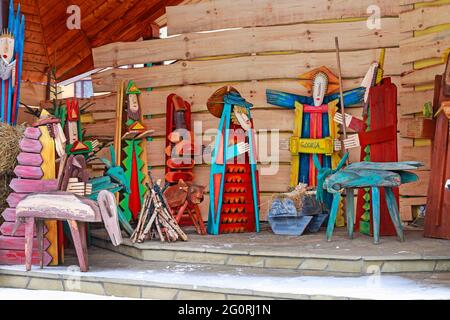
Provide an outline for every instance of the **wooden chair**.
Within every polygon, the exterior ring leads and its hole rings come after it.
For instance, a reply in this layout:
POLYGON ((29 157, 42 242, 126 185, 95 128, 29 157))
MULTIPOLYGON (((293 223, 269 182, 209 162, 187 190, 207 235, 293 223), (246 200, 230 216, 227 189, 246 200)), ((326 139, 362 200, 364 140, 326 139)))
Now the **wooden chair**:
POLYGON ((88 259, 86 233, 87 222, 101 222, 103 221, 113 243, 116 246, 122 242, 122 238, 117 215, 117 209, 114 196, 111 192, 105 190, 100 192, 97 202, 68 192, 33 193, 27 196, 18 203, 16 210, 16 227, 21 223, 25 223, 25 256, 26 270, 31 271, 33 246, 33 240, 35 229, 37 234, 40 268, 43 269, 43 260, 44 224, 45 220, 54 220, 67 221, 69 226, 79 263, 81 272, 87 272, 89 268, 88 259))

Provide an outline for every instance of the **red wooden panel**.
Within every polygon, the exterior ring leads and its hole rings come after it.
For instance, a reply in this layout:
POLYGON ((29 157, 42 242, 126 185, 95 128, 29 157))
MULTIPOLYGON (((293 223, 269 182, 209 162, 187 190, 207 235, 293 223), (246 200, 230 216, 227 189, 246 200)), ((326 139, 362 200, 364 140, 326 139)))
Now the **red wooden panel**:
MULTIPOLYGON (((3 265, 18 265, 25 264, 25 253, 24 251, 16 250, 0 250, 0 264, 3 265)), ((38 265, 39 263, 38 253, 37 251, 33 251, 32 260, 32 264, 34 265, 38 265)), ((48 266, 51 261, 52 261, 52 257, 46 252, 44 252, 44 265, 48 266)))
MULTIPOLYGON (((14 228, 15 222, 4 222, 0 227, 0 232, 4 235, 8 236, 12 236, 12 232, 14 228)), ((25 235, 25 224, 21 224, 18 228, 14 236, 17 237, 24 237, 25 235)), ((48 228, 44 227, 44 234, 47 233, 47 229, 48 228)), ((35 232, 36 235, 36 229, 34 232, 35 232)))
POLYGON ((41 179, 43 176, 43 172, 41 168, 39 167, 29 166, 19 165, 15 167, 14 172, 17 177, 29 179, 41 179))
MULTIPOLYGON (((20 250, 18 251, 24 250, 25 246, 25 238, 23 237, 12 237, 8 236, 0 235, 0 250, 20 250)), ((33 250, 37 250, 38 249, 38 245, 37 238, 34 238, 33 246, 33 250)), ((50 246, 50 242, 45 238, 44 239, 44 250, 45 250, 50 246)))
POLYGON ((40 141, 27 138, 22 138, 24 139, 21 139, 19 144, 20 148, 21 151, 33 153, 40 153, 42 149, 42 145, 40 141))
POLYGON ((16 218, 15 208, 8 208, 3 211, 2 216, 3 217, 5 221, 10 222, 14 222, 16 218))
POLYGON ((58 187, 58 183, 57 179, 47 180, 40 180, 18 179, 13 179, 10 184, 10 186, 15 192, 22 193, 42 192, 46 192, 57 191, 58 187))
POLYGON ((34 166, 39 167, 42 165, 43 161, 42 157, 40 154, 34 153, 21 152, 17 158, 19 165, 34 166))
POLYGON ((27 138, 34 140, 38 140, 40 138, 41 134, 41 132, 39 128, 35 127, 27 127, 24 132, 24 136, 27 138))
POLYGON ((15 192, 11 193, 10 194, 7 199, 6 199, 9 206, 9 207, 14 208, 15 208, 20 201, 29 194, 27 193, 13 193, 15 192))

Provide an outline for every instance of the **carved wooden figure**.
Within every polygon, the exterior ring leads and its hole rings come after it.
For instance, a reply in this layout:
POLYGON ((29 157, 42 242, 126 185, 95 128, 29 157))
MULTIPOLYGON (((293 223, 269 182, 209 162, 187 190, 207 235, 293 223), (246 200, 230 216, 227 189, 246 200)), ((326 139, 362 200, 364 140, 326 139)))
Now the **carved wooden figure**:
MULTIPOLYGON (((391 82, 391 78, 386 78, 382 79, 384 59, 383 52, 378 63, 373 63, 361 85, 367 88, 364 100, 363 120, 361 120, 347 114, 345 116, 345 125, 358 133, 350 136, 344 142, 346 149, 361 147, 361 161, 384 162, 394 162, 398 161, 397 139, 397 87, 391 82)), ((370 191, 364 190, 358 193, 356 220, 356 229, 365 234, 373 234, 373 225, 371 221, 372 212, 371 197, 370 191)), ((395 226, 389 218, 389 209, 386 203, 382 202, 380 210, 381 218, 380 234, 384 236, 396 235, 395 226)), ((397 204, 399 206, 399 188, 394 188, 393 190, 397 204)), ((336 114, 335 121, 341 124, 344 122, 340 114, 336 114)), ((384 190, 380 190, 382 198, 384 195, 384 190)))
POLYGON ((210 98, 207 104, 210 113, 221 118, 213 152, 210 176, 210 206, 207 232, 211 234, 245 232, 259 232, 260 228, 259 223, 259 187, 257 165, 256 142, 250 110, 252 106, 241 97, 237 90, 231 87, 223 87, 215 92, 210 98))
POLYGON ((142 109, 140 103, 140 91, 133 81, 129 81, 125 91, 122 83, 119 89, 119 95, 116 108, 118 120, 118 125, 114 143, 117 151, 117 165, 123 165, 126 176, 129 182, 129 192, 125 191, 120 202, 120 206, 128 221, 137 220, 140 211, 143 203, 146 190, 145 184, 149 181, 148 173, 147 152, 147 140, 154 131, 146 128, 143 123, 142 109))
MULTIPOLYGON (((290 187, 296 187, 300 182, 312 186, 317 186, 317 171, 314 166, 313 155, 317 154, 324 167, 335 169, 340 159, 339 153, 341 149, 341 144, 339 140, 339 128, 333 119, 338 110, 339 94, 334 93, 339 89, 339 80, 327 67, 320 67, 300 76, 302 85, 312 91, 312 97, 306 97, 267 89, 267 101, 271 104, 290 109, 295 109, 295 116, 293 136, 290 141, 290 150, 292 155, 290 187)), ((360 102, 364 94, 364 88, 358 88, 344 93, 344 100, 345 106, 350 106, 360 102)), ((332 199, 331 195, 325 194, 325 203, 330 210, 332 199)), ((345 222, 344 215, 340 214, 337 221, 337 226, 343 226, 345 222)))
POLYGON ((0 122, 2 122, 14 125, 17 123, 18 113, 20 101, 20 85, 22 74, 23 57, 24 51, 25 29, 25 18, 20 11, 20 3, 16 14, 14 8, 14 1, 10 0, 9 11, 8 24, 3 26, 3 30, 0 35, 0 51, 1 55, 0 60, 0 122))
MULTIPOLYGON (((167 97, 166 122, 166 148, 165 152, 166 158, 166 173, 165 178, 168 183, 174 185, 187 182, 188 184, 194 180, 193 170, 195 163, 194 159, 195 149, 191 127, 191 115, 190 104, 185 101, 179 96, 172 94, 167 97)), ((191 202, 183 203, 183 206, 174 206, 170 205, 171 210, 178 213, 176 217, 177 222, 182 225, 194 225, 196 229, 197 233, 204 235, 206 231, 199 207, 199 203, 191 202)))
POLYGON ((433 161, 431 166, 431 170, 424 227, 424 235, 427 237, 450 239, 450 54, 449 54, 445 71, 443 75, 436 76, 435 83, 434 108, 436 126, 432 146, 432 153, 433 161))

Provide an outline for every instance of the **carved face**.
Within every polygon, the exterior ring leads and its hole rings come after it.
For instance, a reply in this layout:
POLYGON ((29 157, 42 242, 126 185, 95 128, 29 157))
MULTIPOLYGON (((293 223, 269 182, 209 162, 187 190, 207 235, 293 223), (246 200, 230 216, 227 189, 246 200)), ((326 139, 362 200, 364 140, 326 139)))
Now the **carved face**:
POLYGON ((205 187, 196 185, 191 185, 189 186, 188 197, 188 201, 193 204, 200 204, 204 199, 204 195, 205 187))
POLYGON ((131 112, 136 113, 139 111, 140 105, 139 107, 139 102, 137 94, 131 94, 128 96, 129 102, 129 109, 131 112))
POLYGON ((15 38, 2 36, 1 38, 0 36, 0 52, 2 57, 8 64, 13 60, 14 52, 14 39, 15 38))
POLYGON ((318 107, 322 105, 328 88, 328 78, 326 74, 322 72, 320 72, 314 77, 313 86, 313 92, 314 106, 318 107))
POLYGON ((240 126, 246 131, 250 130, 251 128, 251 122, 248 116, 246 108, 244 108, 234 107, 234 114, 240 126))

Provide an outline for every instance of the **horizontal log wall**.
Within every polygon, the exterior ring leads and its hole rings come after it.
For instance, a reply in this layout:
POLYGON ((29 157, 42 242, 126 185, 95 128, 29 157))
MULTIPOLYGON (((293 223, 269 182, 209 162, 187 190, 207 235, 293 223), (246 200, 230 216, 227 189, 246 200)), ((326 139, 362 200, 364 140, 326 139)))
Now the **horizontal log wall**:
MULTIPOLYGON (((206 101, 217 88, 230 84, 236 87, 245 98, 256 106, 252 113, 260 137, 263 129, 279 129, 278 150, 271 150, 275 155, 279 155, 279 170, 277 175, 261 176, 262 202, 271 198, 274 193, 287 191, 289 182, 290 158, 287 144, 293 128, 293 111, 280 109, 266 103, 265 92, 267 88, 306 95, 310 93, 298 83, 301 74, 324 64, 337 74, 333 37, 338 36, 340 41, 344 85, 346 89, 358 87, 371 62, 376 61, 381 48, 387 48, 385 74, 392 77, 400 92, 412 92, 411 88, 401 86, 401 73, 406 70, 402 67, 399 43, 412 37, 412 31, 400 33, 400 11, 412 9, 412 5, 407 3, 401 6, 396 1, 380 0, 364 0, 356 2, 337 0, 298 1, 288 0, 237 0, 232 2, 223 0, 206 2, 188 6, 167 8, 168 28, 170 34, 184 33, 171 38, 130 43, 115 43, 93 50, 95 67, 114 67, 92 77, 95 92, 110 92, 104 96, 93 98, 96 104, 84 119, 87 135, 111 140, 114 135, 115 101, 116 84, 123 80, 135 80, 141 89, 152 88, 152 92, 144 90, 141 96, 147 125, 156 131, 155 136, 148 144, 148 156, 154 177, 163 178, 164 168, 165 105, 167 94, 177 93, 192 104, 193 119, 201 121, 203 130, 217 128, 218 120, 207 112, 206 101), (367 28, 367 8, 371 5, 379 5, 382 15, 380 30, 367 28), (173 64, 133 69, 121 69, 120 65, 155 63, 169 60, 176 60, 173 64), (195 32, 235 27, 240 29, 200 33, 195 32)), ((196 182, 208 186, 209 167, 205 164, 195 167, 196 182)), ((357 106, 347 110, 356 116, 361 117, 362 108, 357 106)), ((353 150, 352 161, 359 161, 359 150, 353 150)), ((267 206, 262 205, 262 219, 266 218, 267 206)), ((416 193, 414 186, 404 192, 408 194, 416 193)), ((268 168, 268 164, 261 164, 261 169, 268 168)), ((207 217, 206 205, 203 214, 207 217)), ((406 144, 409 140, 399 139, 406 144)), ((210 143, 206 137, 204 143, 210 143)))
MULTIPOLYGON (((434 123, 423 115, 424 105, 433 101, 434 80, 436 75, 444 73, 444 62, 450 50, 450 1, 444 0, 436 1, 407 1, 414 6, 408 10, 403 10, 400 14, 400 30, 402 34, 408 34, 412 37, 400 40, 400 56, 404 71, 401 78, 403 89, 412 91, 400 96, 401 102, 399 130, 404 143, 399 146, 399 151, 401 155, 401 160, 417 160, 426 164, 421 174, 422 180, 415 190, 408 185, 401 192, 415 197, 405 198, 405 205, 415 207, 426 204, 427 186, 431 161, 431 139, 434 134, 434 123)), ((403 218, 411 220, 415 211, 410 208, 403 208, 403 218)))

